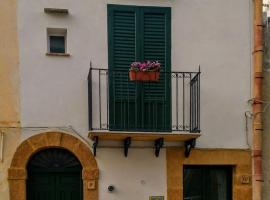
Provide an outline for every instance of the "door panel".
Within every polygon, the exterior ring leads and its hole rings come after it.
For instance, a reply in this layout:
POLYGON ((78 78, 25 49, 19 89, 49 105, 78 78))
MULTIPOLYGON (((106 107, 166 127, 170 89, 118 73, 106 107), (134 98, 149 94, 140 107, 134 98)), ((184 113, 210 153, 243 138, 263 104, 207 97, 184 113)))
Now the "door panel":
POLYGON ((81 200, 82 198, 81 194, 82 182, 80 178, 80 174, 76 173, 65 173, 61 174, 58 174, 57 177, 57 186, 56 195, 58 196, 57 200, 81 200))
POLYGON ((28 200, 80 200, 82 199, 81 194, 82 183, 80 179, 80 173, 46 173, 45 171, 42 173, 33 173, 29 176, 28 187, 29 188, 28 193, 28 200))
POLYGON ((29 182, 28 180, 28 200, 55 200, 55 177, 49 174, 37 174, 39 175, 30 174, 28 178, 29 182))

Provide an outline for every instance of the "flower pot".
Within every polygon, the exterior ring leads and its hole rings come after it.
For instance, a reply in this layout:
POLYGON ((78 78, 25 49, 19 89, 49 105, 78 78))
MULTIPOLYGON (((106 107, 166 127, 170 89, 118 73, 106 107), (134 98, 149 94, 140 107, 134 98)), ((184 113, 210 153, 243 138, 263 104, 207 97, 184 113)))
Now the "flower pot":
POLYGON ((129 73, 130 81, 158 81, 160 76, 160 72, 156 71, 130 71, 129 73))

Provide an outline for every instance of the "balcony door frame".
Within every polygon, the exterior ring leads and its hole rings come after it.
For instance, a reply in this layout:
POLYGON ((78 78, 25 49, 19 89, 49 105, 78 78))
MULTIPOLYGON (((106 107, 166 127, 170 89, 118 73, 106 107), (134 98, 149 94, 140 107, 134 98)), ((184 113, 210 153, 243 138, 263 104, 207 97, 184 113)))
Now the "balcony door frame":
MULTIPOLYGON (((167 7, 134 6, 118 5, 112 5, 108 4, 108 33, 109 77, 109 129, 112 130, 144 131, 160 131, 164 132, 171 131, 171 73, 170 75, 171 69, 171 8, 167 7), (130 63, 136 61, 143 61, 146 59, 144 53, 144 25, 145 21, 144 17, 145 13, 164 14, 165 23, 164 28, 164 62, 162 70, 163 77, 164 89, 164 94, 165 102, 162 109, 164 114, 164 127, 167 127, 162 129, 158 128, 147 128, 149 129, 139 128, 137 130, 137 125, 144 127, 144 114, 142 111, 144 109, 150 110, 151 105, 151 101, 145 102, 144 95, 147 87, 151 84, 139 83, 127 83, 132 84, 136 93, 135 96, 135 111, 135 118, 130 121, 135 120, 136 122, 135 128, 126 127, 125 125, 118 127, 111 126, 114 122, 117 117, 115 109, 115 101, 113 101, 115 97, 115 86, 116 82, 113 77, 118 69, 115 65, 115 57, 114 50, 115 52, 114 29, 114 12, 118 12, 117 11, 125 13, 131 12, 135 13, 135 24, 134 22, 135 33, 134 44, 135 42, 134 53, 134 60, 127 62, 126 71, 126 81, 128 81, 128 72, 130 63), (149 109, 144 107, 149 104, 149 109)), ((157 121, 158 114, 153 114, 153 120, 157 121)), ((152 127, 154 122, 149 121, 148 126, 152 127)), ((130 119, 131 119, 130 114, 124 117, 130 119)), ((124 118, 123 114, 121 114, 121 118, 124 118)), ((155 36, 153 36, 153 40, 155 40, 155 36)), ((145 117, 146 119, 151 117, 145 117)), ((154 111, 157 113, 159 111, 154 111)))

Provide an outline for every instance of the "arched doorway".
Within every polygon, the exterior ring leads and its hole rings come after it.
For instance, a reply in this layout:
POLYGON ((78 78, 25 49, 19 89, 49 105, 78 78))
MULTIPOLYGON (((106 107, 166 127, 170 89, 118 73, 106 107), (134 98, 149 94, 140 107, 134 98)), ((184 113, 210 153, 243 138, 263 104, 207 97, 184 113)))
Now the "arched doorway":
POLYGON ((72 153, 79 161, 82 167, 82 172, 81 176, 83 181, 83 200, 98 200, 98 184, 99 172, 98 168, 97 163, 94 156, 87 145, 79 139, 73 135, 61 132, 46 132, 44 133, 38 134, 31 137, 22 142, 17 148, 12 160, 11 165, 8 171, 8 175, 10 196, 10 200, 27 200, 27 184, 28 174, 27 169, 30 161, 36 153, 46 149, 54 148, 65 149, 72 153))
POLYGON ((33 155, 28 163, 27 168, 28 173, 27 186, 27 200, 82 200, 83 194, 82 176, 81 175, 82 171, 82 167, 79 161, 73 154, 68 151, 64 149, 56 148, 50 148, 48 149, 42 150, 33 155))

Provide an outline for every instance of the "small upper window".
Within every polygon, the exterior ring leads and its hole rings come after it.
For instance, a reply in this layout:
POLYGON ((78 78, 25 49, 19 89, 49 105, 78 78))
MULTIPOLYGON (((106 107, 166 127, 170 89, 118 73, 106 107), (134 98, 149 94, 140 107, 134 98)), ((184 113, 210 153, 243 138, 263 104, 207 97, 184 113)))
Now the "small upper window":
POLYGON ((66 29, 52 28, 48 28, 47 31, 47 35, 48 43, 47 41, 48 46, 47 50, 49 54, 67 54, 67 31, 66 29))
POLYGON ((65 36, 49 36, 50 46, 50 52, 53 53, 66 53, 65 48, 65 36))

